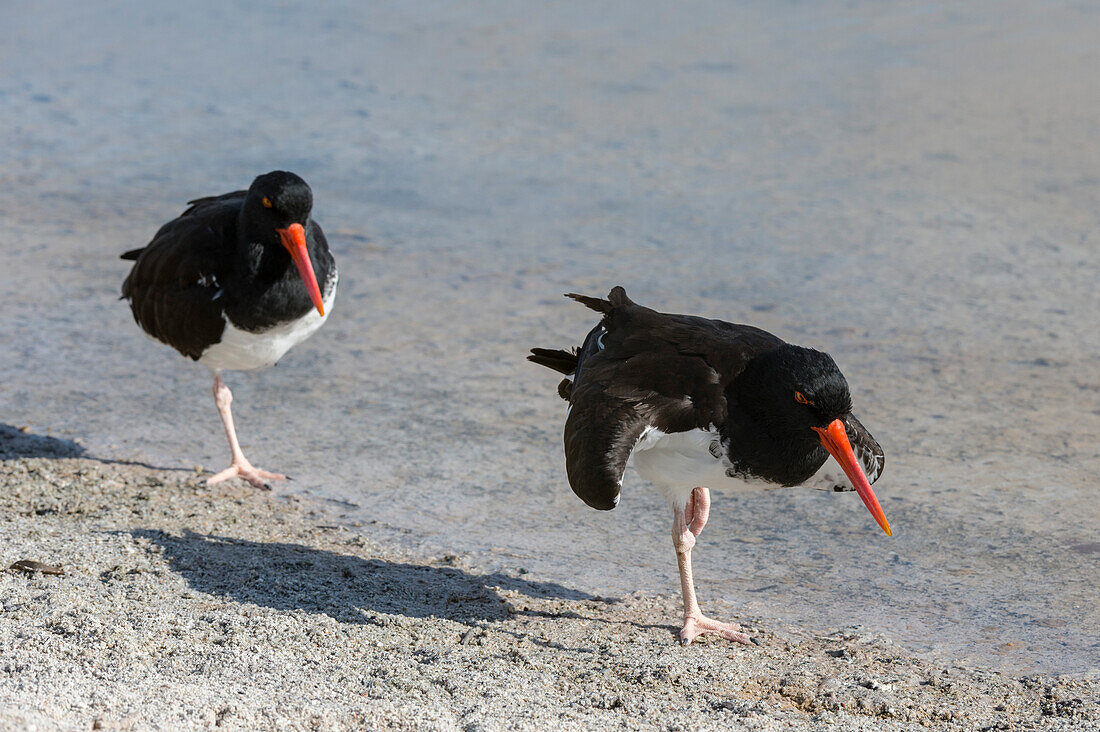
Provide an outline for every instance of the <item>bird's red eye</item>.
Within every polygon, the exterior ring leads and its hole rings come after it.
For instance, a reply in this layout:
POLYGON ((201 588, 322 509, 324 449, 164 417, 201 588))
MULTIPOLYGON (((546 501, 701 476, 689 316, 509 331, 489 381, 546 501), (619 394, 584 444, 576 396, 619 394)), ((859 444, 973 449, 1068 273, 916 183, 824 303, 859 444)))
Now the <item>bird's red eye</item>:
POLYGON ((801 392, 797 391, 794 393, 795 399, 798 403, 808 405, 812 405, 812 402, 805 397, 801 392))
POLYGON ((266 197, 263 197, 261 201, 262 205, 266 208, 272 208, 273 205, 270 199, 266 197))

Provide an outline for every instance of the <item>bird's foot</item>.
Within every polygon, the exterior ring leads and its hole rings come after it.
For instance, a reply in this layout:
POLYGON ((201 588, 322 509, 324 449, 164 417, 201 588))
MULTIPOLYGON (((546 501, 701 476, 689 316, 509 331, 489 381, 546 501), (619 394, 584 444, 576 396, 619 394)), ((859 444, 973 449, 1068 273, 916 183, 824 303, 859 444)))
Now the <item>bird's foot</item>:
POLYGON ((271 491, 271 487, 267 481, 288 479, 286 475, 258 469, 243 459, 236 461, 229 467, 208 478, 207 483, 211 485, 236 477, 243 479, 258 489, 271 491))
POLYGON ((741 627, 734 623, 725 623, 713 620, 700 614, 685 616, 683 627, 679 635, 681 645, 688 645, 700 635, 709 634, 714 634, 728 640, 747 645, 757 643, 742 631, 741 627))

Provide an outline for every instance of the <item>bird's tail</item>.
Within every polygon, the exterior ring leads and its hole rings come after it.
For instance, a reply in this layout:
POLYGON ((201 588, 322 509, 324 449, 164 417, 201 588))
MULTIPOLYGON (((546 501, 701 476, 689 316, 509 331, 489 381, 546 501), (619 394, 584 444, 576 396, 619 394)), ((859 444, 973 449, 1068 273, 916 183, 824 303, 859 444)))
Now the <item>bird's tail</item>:
POLYGON ((578 362, 578 357, 576 349, 570 351, 555 349, 533 348, 527 359, 539 365, 547 367, 566 375, 570 375, 575 372, 578 362))
MULTIPOLYGON (((567 378, 560 383, 558 390, 560 396, 567 401, 570 399, 572 388, 572 377, 578 370, 582 355, 589 355, 590 350, 596 349, 596 334, 604 332, 604 326, 597 326, 589 335, 581 349, 574 348, 570 350, 533 348, 527 359, 535 363, 565 374, 567 378)), ((607 300, 573 293, 566 294, 566 296, 608 317, 616 308, 634 304, 627 295, 623 287, 616 286, 610 292, 607 300)))
POLYGON ((558 388, 559 397, 567 401, 571 400, 572 382, 571 376, 576 371, 578 363, 578 355, 576 349, 569 351, 554 349, 533 348, 527 358, 534 363, 547 367, 566 375, 568 377, 560 382, 558 388))
POLYGON ((635 304, 628 297, 624 288, 620 286, 616 286, 610 292, 607 300, 595 297, 581 295, 574 293, 567 293, 565 296, 583 304, 590 309, 606 314, 610 313, 614 308, 635 304))

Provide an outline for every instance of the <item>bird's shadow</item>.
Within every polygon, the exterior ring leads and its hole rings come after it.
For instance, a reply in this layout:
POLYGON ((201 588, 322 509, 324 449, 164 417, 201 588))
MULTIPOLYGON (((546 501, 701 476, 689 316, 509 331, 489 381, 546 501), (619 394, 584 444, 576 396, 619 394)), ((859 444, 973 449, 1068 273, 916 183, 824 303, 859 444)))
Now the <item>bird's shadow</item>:
POLYGON ((141 461, 103 458, 88 453, 86 449, 76 441, 34 433, 25 428, 20 428, 4 423, 0 423, 0 461, 13 460, 21 458, 48 458, 52 459, 71 458, 82 458, 108 465, 126 465, 171 472, 193 472, 185 468, 159 466, 141 461))
POLYGON ((327 615, 342 623, 380 623, 379 614, 414 618, 439 617, 470 625, 507 619, 512 614, 498 590, 515 591, 532 598, 603 601, 598 597, 554 583, 528 581, 502 574, 475 574, 453 567, 393 562, 381 559, 367 559, 290 543, 267 543, 186 532, 179 536, 155 529, 141 529, 125 533, 146 539, 162 549, 171 569, 181 575, 193 590, 282 611, 299 611, 327 615))
POLYGON ((18 428, 12 425, 0 423, 0 460, 41 457, 46 458, 72 458, 85 456, 85 449, 74 441, 30 432, 25 428, 18 428))

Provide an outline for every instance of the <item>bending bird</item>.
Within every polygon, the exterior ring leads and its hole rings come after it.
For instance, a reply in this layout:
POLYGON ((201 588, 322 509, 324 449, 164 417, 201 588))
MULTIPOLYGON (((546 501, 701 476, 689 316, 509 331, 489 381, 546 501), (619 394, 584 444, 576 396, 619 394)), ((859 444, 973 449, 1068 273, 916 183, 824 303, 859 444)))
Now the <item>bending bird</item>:
POLYGON ((886 535, 892 532, 871 485, 883 474, 884 451, 853 413, 848 383, 832 358, 826 353, 788 343, 757 327, 692 316, 660 313, 632 302, 622 287, 615 287, 606 299, 570 294, 566 295, 603 315, 578 348, 567 350, 534 348, 527 359, 566 375, 557 391, 569 404, 564 433, 567 477, 573 492, 592 508, 611 511, 619 502, 624 470, 630 457, 639 475, 654 484, 669 501, 673 515, 672 535, 680 576, 684 610, 680 640, 685 646, 704 633, 741 643, 753 642, 737 624, 716 621, 703 615, 696 599, 690 552, 707 522, 711 505, 710 489, 805 485, 835 491, 855 490, 886 535))

